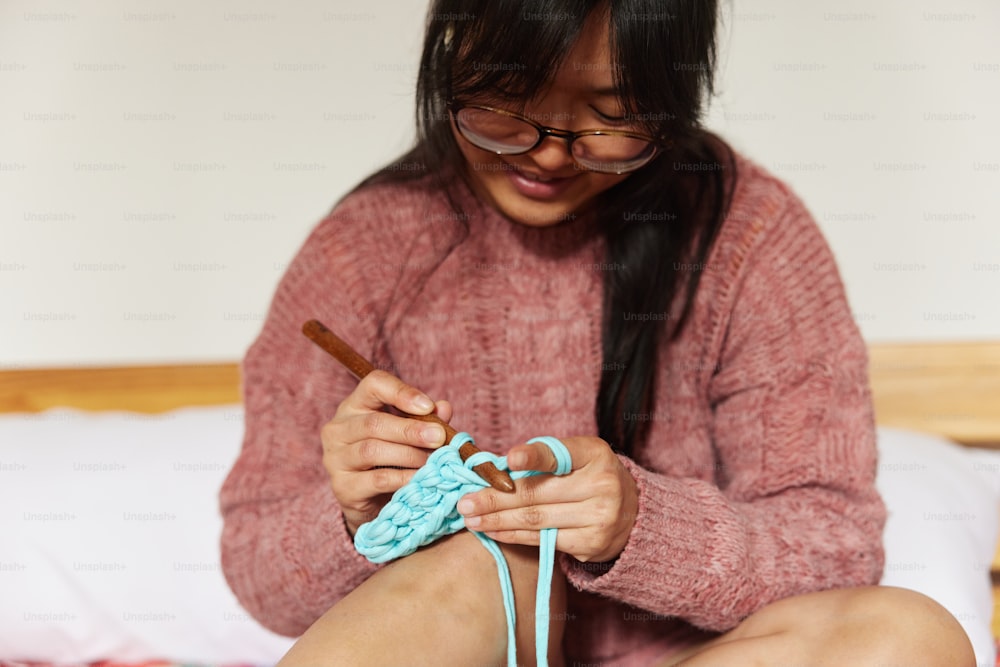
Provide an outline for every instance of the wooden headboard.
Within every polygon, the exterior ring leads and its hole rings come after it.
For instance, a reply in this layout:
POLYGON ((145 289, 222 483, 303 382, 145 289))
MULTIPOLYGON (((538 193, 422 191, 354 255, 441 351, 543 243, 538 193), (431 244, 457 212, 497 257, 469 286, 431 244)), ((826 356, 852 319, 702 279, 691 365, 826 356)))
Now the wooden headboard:
POLYGON ((870 371, 878 424, 940 434, 962 444, 1000 448, 1000 342, 964 342, 958 343, 907 344, 893 345, 882 344, 870 346, 870 371))
POLYGON ((38 412, 49 408, 63 406, 95 411, 108 410, 122 410, 146 413, 158 413, 185 406, 236 404, 240 402, 239 368, 237 363, 220 364, 32 369, 0 371, 0 412, 38 412))
MULTIPOLYGON (((920 344, 879 344, 870 346, 870 368, 878 423, 938 434, 967 445, 1000 447, 1000 341, 920 344)), ((35 412, 62 405, 89 410, 125 410, 148 413, 164 412, 181 406, 231 404, 240 402, 238 365, 234 363, 130 367, 33 369, 0 371, 0 412, 35 412)))

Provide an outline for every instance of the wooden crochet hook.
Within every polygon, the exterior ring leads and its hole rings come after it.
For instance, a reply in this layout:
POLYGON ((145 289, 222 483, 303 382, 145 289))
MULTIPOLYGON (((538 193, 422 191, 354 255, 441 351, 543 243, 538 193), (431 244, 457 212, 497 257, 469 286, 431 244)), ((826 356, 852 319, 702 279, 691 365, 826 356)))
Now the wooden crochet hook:
MULTIPOLYGON (((303 334, 336 359, 360 380, 374 370, 374 366, 318 320, 313 319, 305 323, 302 328, 303 334)), ((514 492, 515 484, 507 472, 499 470, 491 461, 476 466, 472 469, 489 483, 491 487, 504 492, 514 492)), ((433 413, 426 415, 416 415, 405 413, 406 417, 441 425, 445 429, 446 442, 450 442, 453 437, 457 434, 456 430, 433 413)), ((481 451, 468 441, 459 448, 459 453, 463 461, 481 451)))

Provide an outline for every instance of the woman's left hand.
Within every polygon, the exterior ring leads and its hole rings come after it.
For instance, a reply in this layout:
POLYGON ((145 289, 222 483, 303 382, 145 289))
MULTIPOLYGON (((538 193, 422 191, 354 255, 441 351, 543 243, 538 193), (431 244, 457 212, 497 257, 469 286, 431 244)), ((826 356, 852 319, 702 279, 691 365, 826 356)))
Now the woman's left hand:
MULTIPOLYGON (((569 437, 561 440, 572 457, 572 472, 565 476, 541 475, 518 479, 515 493, 504 493, 488 488, 462 498, 457 507, 470 530, 484 533, 499 542, 538 546, 539 531, 544 528, 559 528, 555 548, 583 562, 614 560, 623 550, 635 521, 638 504, 638 492, 634 479, 605 441, 595 437, 569 437)), ((507 460, 511 470, 556 471, 556 460, 548 447, 541 443, 517 445, 508 452, 507 460)))

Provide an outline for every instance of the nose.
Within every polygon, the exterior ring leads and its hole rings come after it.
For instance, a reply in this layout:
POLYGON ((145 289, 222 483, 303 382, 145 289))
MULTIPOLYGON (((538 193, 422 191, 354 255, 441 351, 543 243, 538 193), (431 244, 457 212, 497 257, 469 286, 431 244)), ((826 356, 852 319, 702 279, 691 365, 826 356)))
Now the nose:
POLYGON ((557 172, 564 171, 573 165, 574 161, 571 155, 569 142, 563 138, 549 135, 534 149, 527 155, 542 169, 549 172, 557 172))

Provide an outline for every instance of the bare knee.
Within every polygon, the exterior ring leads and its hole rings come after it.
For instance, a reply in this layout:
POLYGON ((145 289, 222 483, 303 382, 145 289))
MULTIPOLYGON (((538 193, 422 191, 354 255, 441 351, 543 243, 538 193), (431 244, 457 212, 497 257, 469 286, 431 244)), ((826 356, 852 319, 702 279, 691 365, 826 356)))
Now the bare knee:
POLYGON ((389 593, 396 599, 416 600, 437 614, 447 613, 471 623, 476 619, 491 623, 503 618, 502 600, 497 579, 495 561, 474 535, 465 531, 444 538, 386 566, 378 575, 387 584, 389 593), (483 612, 494 608, 498 610, 494 616, 483 612))
POLYGON ((975 665, 975 658, 971 643, 960 623, 939 603, 916 591, 893 587, 872 587, 855 590, 856 595, 849 605, 854 622, 849 624, 857 631, 859 625, 866 622, 874 623, 870 632, 877 632, 882 649, 885 653, 884 665, 922 665, 948 667, 971 667, 975 665))
MULTIPOLYGON (((443 613, 468 629, 477 628, 476 633, 485 637, 498 630, 504 640, 506 623, 496 561, 474 534, 462 531, 389 565, 386 569, 397 567, 407 573, 392 577, 398 587, 394 589, 394 598, 420 600, 439 615, 443 613), (412 576, 412 572, 422 573, 419 577, 412 576)), ((501 549, 506 560, 514 590, 515 612, 518 620, 516 636, 519 661, 529 664, 535 653, 535 601, 539 560, 537 547, 501 544, 501 549)), ((564 577, 557 567, 550 582, 544 582, 551 586, 549 635, 548 639, 550 664, 561 664, 561 642, 564 631, 566 602, 564 577)))
POLYGON ((503 605, 492 558, 473 535, 461 533, 445 539, 389 564, 371 576, 329 610, 308 629, 280 663, 281 667, 321 665, 392 664, 423 665, 452 664, 500 664, 507 646, 503 605))
POLYGON ((838 664, 874 665, 889 667, 920 664, 929 667, 973 667, 975 660, 971 644, 961 625, 943 606, 923 594, 904 588, 873 586, 821 592, 787 599, 772 605, 777 613, 773 627, 764 629, 800 637, 829 655, 840 655, 846 661, 838 664))
POLYGON ((974 667, 975 659, 970 641, 958 621, 943 607, 929 597, 908 589, 888 587, 863 587, 813 593, 789 598, 768 605, 746 619, 735 629, 694 650, 679 662, 669 663, 682 665, 725 664, 727 660, 738 660, 741 665, 805 664, 814 665, 865 665, 883 667, 919 665, 929 667, 974 667))

